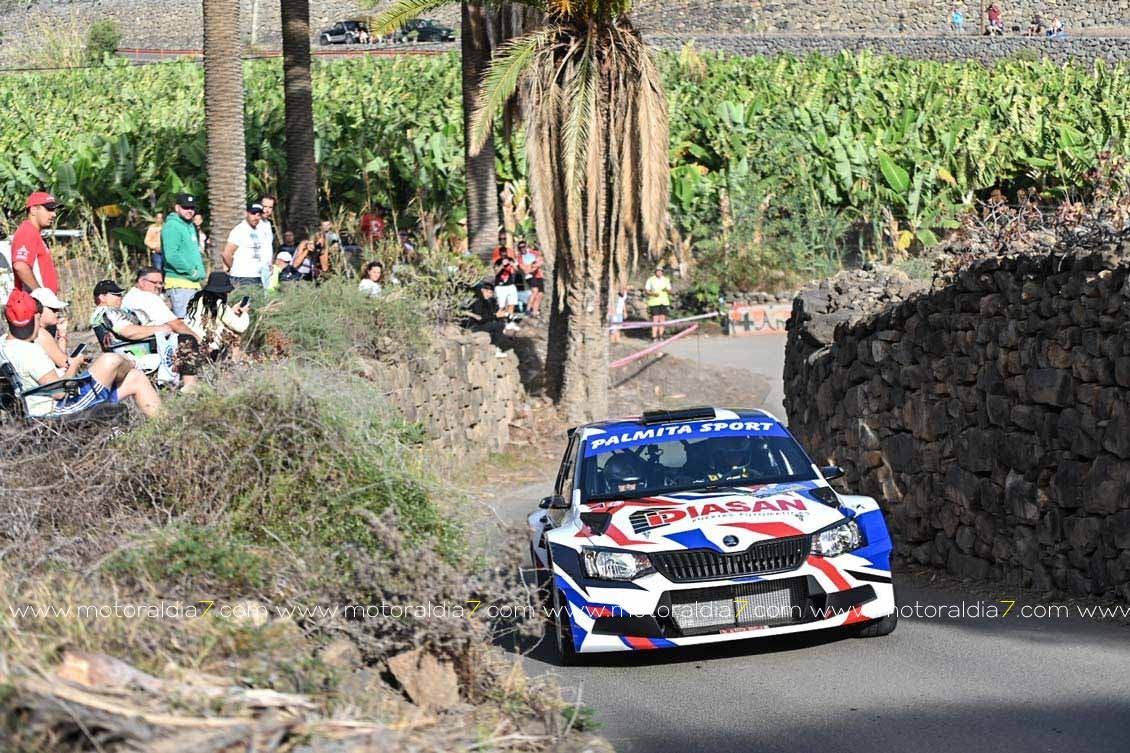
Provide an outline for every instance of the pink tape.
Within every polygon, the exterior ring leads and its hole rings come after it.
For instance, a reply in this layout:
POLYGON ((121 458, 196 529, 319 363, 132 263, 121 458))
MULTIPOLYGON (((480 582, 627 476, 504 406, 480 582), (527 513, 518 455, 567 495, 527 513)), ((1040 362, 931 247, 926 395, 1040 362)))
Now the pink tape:
POLYGON ((689 335, 698 329, 699 324, 694 324, 687 329, 667 339, 654 344, 643 350, 611 363, 609 368, 618 368, 626 365, 647 355, 659 350, 673 342, 689 335))

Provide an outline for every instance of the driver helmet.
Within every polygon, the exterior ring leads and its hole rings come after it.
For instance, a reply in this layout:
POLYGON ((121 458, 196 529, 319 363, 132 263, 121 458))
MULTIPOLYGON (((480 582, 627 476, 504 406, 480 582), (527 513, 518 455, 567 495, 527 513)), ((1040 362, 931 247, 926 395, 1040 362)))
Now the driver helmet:
POLYGON ((747 437, 736 436, 721 438, 712 443, 710 450, 715 471, 728 471, 734 469, 745 468, 751 465, 753 444, 747 437))
POLYGON ((641 463, 636 457, 627 451, 622 451, 612 455, 605 463, 602 473, 606 492, 612 493, 630 491, 634 491, 644 486, 644 475, 641 463))

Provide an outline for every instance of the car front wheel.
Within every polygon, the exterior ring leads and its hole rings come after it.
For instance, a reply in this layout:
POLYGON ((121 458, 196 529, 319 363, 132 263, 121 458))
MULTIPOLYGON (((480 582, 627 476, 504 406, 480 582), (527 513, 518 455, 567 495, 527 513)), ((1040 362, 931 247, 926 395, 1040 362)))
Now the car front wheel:
POLYGON ((330 44, 330 40, 328 35, 322 34, 319 39, 319 45, 326 46, 330 44))
POLYGON ((865 638, 879 637, 889 635, 896 629, 898 622, 898 614, 897 610, 881 618, 866 623, 857 629, 856 637, 865 638))
POLYGON ((579 658, 575 648, 570 619, 567 612, 567 602, 563 592, 559 589, 553 589, 554 620, 554 630, 559 659, 563 666, 576 666, 579 662, 579 658))

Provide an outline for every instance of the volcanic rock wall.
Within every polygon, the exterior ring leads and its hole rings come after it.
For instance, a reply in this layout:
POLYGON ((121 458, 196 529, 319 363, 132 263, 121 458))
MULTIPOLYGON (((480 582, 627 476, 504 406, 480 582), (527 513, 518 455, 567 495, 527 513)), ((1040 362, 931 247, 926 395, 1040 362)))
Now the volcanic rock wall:
POLYGON ((790 324, 785 373, 786 407, 792 428, 820 461, 837 463, 847 470, 846 485, 880 499, 888 512, 899 554, 914 561, 943 567, 960 576, 1009 580, 1043 589, 1051 587, 1130 600, 1130 245, 1094 251, 986 259, 977 263, 942 288, 916 291, 906 280, 876 280, 855 272, 805 290, 796 298, 790 324))

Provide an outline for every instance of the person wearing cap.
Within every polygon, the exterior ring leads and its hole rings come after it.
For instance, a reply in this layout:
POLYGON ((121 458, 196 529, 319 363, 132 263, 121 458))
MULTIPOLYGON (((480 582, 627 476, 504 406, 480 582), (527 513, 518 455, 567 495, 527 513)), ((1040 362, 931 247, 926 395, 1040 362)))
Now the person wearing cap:
POLYGON ((40 191, 31 194, 26 201, 28 217, 19 227, 13 237, 11 255, 12 267, 16 280, 16 288, 29 292, 44 286, 57 294, 59 290, 58 278, 51 253, 42 236, 42 231, 50 227, 54 222, 57 210, 63 206, 49 193, 40 191))
POLYGON ((248 329, 250 322, 247 306, 228 306, 227 295, 235 289, 229 274, 222 272, 213 272, 209 276, 204 288, 189 302, 186 323, 202 340, 202 351, 213 360, 217 360, 229 354, 238 354, 240 349, 240 336, 248 329))
POLYGON ((194 222, 196 214, 196 201, 192 194, 182 193, 176 197, 174 211, 167 219, 161 232, 161 242, 164 258, 165 287, 172 312, 180 319, 186 315, 187 303, 199 289, 206 274, 198 238, 198 232, 194 222))
POLYGON ((156 391, 147 378, 120 355, 105 353, 90 361, 86 355, 77 356, 63 371, 57 368, 45 350, 36 343, 42 314, 42 305, 24 290, 16 290, 10 295, 4 309, 9 331, 0 342, 0 359, 9 363, 15 372, 22 392, 66 378, 78 377, 81 381, 77 395, 68 398, 63 391, 53 395, 30 396, 26 402, 28 412, 31 417, 58 417, 75 414, 105 403, 115 403, 132 398, 145 416, 152 417, 160 411, 161 403, 156 391))
MULTIPOLYGON (((117 350, 133 343, 140 343, 129 354, 137 358, 144 358, 150 352, 141 341, 154 337, 158 344, 157 351, 178 375, 182 389, 189 390, 195 385, 201 361, 199 340, 181 319, 170 320, 166 322, 144 324, 138 313, 125 307, 123 296, 124 291, 114 280, 102 280, 95 285, 93 293, 95 308, 91 318, 91 326, 96 329, 103 328, 101 347, 107 350, 113 349, 117 350), (171 325, 174 320, 187 332, 179 332, 171 325)), ((175 381, 175 377, 165 371, 166 381, 175 381)), ((158 378, 162 376, 162 369, 158 369, 158 378)))
POLYGON ((236 225, 229 234, 226 245, 222 253, 225 270, 230 277, 231 284, 238 286, 262 286, 261 272, 265 257, 269 264, 270 250, 264 247, 257 228, 263 217, 263 206, 257 202, 247 205, 245 220, 236 225))
MULTIPOLYGON (((654 275, 646 281, 645 286, 647 297, 646 301, 653 324, 662 325, 666 320, 669 312, 671 283, 670 279, 666 277, 662 266, 657 266, 654 275)), ((656 340, 663 336, 665 330, 665 326, 652 326, 651 331, 651 339, 656 340)))
POLYGON ((39 332, 35 342, 46 351, 56 367, 64 369, 68 366, 66 322, 65 310, 69 304, 59 299, 57 295, 47 288, 39 288, 31 292, 31 297, 40 304, 41 315, 39 332))
POLYGON ((499 337, 504 334, 512 334, 518 331, 517 325, 505 321, 507 315, 505 310, 500 310, 495 301, 495 285, 487 279, 474 286, 476 293, 475 299, 464 313, 464 317, 461 323, 463 327, 474 332, 486 332, 490 335, 492 343, 498 346, 500 342, 499 337))

